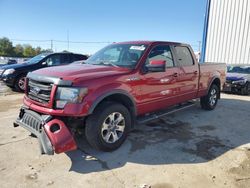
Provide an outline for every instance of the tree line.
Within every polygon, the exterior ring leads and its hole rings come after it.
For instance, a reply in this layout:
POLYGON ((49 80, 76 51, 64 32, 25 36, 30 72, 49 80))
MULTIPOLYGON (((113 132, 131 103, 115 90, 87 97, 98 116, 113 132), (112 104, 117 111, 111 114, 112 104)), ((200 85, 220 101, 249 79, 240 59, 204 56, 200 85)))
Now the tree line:
POLYGON ((13 45, 13 44, 8 38, 4 37, 2 38, 0 38, 0 56, 13 57, 32 57, 37 55, 41 53, 50 51, 52 50, 48 49, 45 50, 40 47, 33 47, 29 44, 18 44, 14 46, 13 45))

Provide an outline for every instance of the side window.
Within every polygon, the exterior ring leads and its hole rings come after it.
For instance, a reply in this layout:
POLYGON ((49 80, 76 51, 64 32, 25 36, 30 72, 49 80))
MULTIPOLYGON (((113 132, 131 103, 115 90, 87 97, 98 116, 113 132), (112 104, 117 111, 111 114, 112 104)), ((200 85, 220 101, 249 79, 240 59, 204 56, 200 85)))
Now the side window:
POLYGON ((170 48, 171 47, 164 45, 166 46, 158 46, 154 48, 153 49, 150 53, 147 59, 146 65, 147 63, 148 65, 150 61, 155 60, 162 60, 166 61, 166 66, 167 68, 174 67, 174 63, 172 55, 170 48))
POLYGON ((175 47, 177 58, 181 66, 190 66, 194 65, 194 62, 191 54, 189 49, 186 47, 181 46, 177 46, 175 47))
POLYGON ((46 61, 47 65, 50 66, 54 66, 62 64, 59 62, 61 62, 60 59, 60 55, 59 54, 57 55, 53 55, 49 57, 46 61))
POLYGON ((74 54, 73 57, 74 61, 85 60, 87 59, 87 57, 83 55, 74 54))
POLYGON ((61 57, 61 64, 67 64, 71 63, 70 58, 70 54, 62 54, 61 57))

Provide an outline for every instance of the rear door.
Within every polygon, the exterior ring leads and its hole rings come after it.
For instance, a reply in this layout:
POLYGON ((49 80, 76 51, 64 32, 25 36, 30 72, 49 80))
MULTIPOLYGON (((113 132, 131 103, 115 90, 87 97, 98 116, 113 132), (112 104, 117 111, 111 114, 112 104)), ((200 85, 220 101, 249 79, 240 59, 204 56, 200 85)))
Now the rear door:
POLYGON ((177 60, 179 68, 179 73, 178 80, 181 85, 180 88, 180 95, 182 95, 181 100, 185 101, 196 98, 198 90, 199 76, 199 69, 198 65, 195 61, 190 48, 187 46, 174 46, 174 50, 175 56, 177 60))
POLYGON ((66 54, 61 54, 61 60, 60 64, 62 65, 66 65, 71 63, 72 62, 71 58, 72 60, 71 55, 71 54, 64 53, 66 54))
POLYGON ((87 56, 79 54, 72 54, 72 62, 75 61, 86 60, 87 58, 87 56))

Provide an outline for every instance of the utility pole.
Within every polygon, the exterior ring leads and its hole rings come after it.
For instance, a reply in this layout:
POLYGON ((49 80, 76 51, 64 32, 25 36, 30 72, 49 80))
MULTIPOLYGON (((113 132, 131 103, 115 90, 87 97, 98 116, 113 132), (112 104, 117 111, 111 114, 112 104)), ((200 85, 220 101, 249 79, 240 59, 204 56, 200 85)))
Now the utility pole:
POLYGON ((198 41, 198 49, 200 53, 201 51, 201 41, 198 41))
POLYGON ((69 52, 69 31, 67 29, 67 49, 69 52))
POLYGON ((51 50, 53 53, 53 40, 51 40, 51 50))

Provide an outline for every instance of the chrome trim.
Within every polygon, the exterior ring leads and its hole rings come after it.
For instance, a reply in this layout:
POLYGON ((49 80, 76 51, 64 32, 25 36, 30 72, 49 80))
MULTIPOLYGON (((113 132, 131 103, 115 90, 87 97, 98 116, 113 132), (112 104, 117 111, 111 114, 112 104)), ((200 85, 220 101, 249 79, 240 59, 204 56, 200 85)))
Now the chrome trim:
POLYGON ((63 79, 58 77, 54 77, 46 76, 35 73, 29 72, 27 76, 28 79, 31 79, 36 81, 43 82, 52 83, 59 86, 72 86, 72 81, 67 80, 63 80, 63 79))

